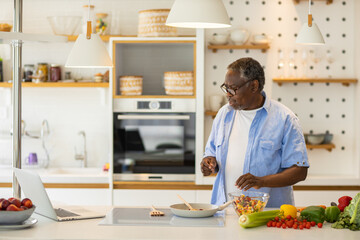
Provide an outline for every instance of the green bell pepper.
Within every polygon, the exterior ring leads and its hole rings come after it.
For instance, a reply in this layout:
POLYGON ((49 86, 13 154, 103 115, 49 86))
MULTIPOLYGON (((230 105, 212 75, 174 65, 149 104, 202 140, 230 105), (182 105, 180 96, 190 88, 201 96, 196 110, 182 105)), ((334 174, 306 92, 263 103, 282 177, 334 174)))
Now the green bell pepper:
POLYGON ((307 207, 303 210, 302 210, 300 215, 305 219, 308 221, 313 221, 317 223, 323 223, 325 220, 325 209, 321 207, 317 206, 311 206, 307 207))
POLYGON ((336 206, 330 206, 332 207, 327 207, 325 210, 325 218, 327 222, 332 223, 336 222, 338 218, 340 213, 340 209, 336 206))

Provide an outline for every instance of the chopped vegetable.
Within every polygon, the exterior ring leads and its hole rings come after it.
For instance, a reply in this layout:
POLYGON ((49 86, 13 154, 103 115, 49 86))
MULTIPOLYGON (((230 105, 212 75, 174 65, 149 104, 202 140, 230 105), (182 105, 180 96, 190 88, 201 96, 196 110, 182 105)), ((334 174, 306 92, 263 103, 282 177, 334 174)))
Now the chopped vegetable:
POLYGON ((327 207, 325 210, 325 219, 327 222, 332 223, 336 222, 339 216, 340 212, 339 208, 336 206, 330 206, 332 207, 327 207))
POLYGON ((280 210, 282 213, 284 217, 286 217, 290 215, 293 219, 294 218, 297 216, 297 208, 291 205, 287 204, 283 204, 282 206, 281 204, 280 210))
POLYGON ((309 206, 302 211, 300 215, 308 221, 313 221, 316 223, 323 223, 325 219, 325 209, 321 207, 317 206, 309 206))
POLYGON ((244 214, 248 214, 262 211, 265 207, 266 203, 260 200, 254 199, 256 198, 251 198, 247 196, 243 195, 242 195, 236 199, 233 203, 235 207, 236 213, 240 216, 244 214))
POLYGON ((272 210, 270 211, 256 212, 248 214, 244 214, 240 216, 238 222, 241 227, 246 228, 258 227, 259 226, 266 225, 268 222, 276 217, 281 215, 281 214, 280 210, 272 210))

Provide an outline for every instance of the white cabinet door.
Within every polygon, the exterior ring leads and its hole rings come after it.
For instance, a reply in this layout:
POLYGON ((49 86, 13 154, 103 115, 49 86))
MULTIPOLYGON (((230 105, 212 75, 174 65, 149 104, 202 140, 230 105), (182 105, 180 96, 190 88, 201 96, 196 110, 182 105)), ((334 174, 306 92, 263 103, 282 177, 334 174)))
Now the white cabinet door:
POLYGON ((47 188, 46 190, 52 203, 54 206, 59 205, 71 205, 90 206, 99 205, 97 206, 106 205, 111 205, 111 191, 108 189, 89 189, 67 188, 47 188))
POLYGON ((12 190, 12 188, 0 188, 0 198, 8 198, 13 197, 12 190))
POLYGON ((319 205, 323 205, 330 206, 330 202, 334 202, 338 204, 338 199, 343 196, 349 196, 353 198, 358 192, 359 191, 305 191, 301 191, 297 190, 299 191, 294 191, 294 195, 295 203, 296 206, 302 206, 319 205))
POLYGON ((119 189, 113 191, 113 205, 118 206, 149 206, 153 205, 156 206, 167 207, 173 204, 180 203, 182 201, 177 197, 177 193, 178 194, 187 201, 191 203, 192 202, 196 202, 196 194, 195 190, 137 190, 139 189, 131 190, 123 190, 119 189))
POLYGON ((211 201, 211 195, 212 191, 210 190, 196 190, 196 202, 199 203, 210 203, 211 201))

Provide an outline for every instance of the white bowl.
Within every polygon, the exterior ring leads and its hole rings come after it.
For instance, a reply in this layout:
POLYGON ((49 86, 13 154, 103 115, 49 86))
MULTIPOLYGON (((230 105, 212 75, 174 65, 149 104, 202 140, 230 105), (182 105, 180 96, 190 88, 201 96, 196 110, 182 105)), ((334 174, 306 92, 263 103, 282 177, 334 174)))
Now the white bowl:
POLYGON ((306 138, 308 143, 315 145, 323 143, 325 136, 324 134, 308 134, 306 138))
POLYGON ((49 16, 47 18, 51 26, 54 33, 54 34, 59 35, 74 35, 76 29, 81 21, 82 17, 78 16, 49 16))
POLYGON ((266 35, 260 34, 257 34, 253 35, 252 39, 252 43, 255 44, 266 44, 270 42, 270 38, 266 35))
POLYGON ((224 45, 228 43, 228 35, 226 34, 216 34, 212 36, 210 42, 213 45, 224 45))
POLYGON ((234 29, 236 30, 232 30, 230 34, 230 37, 232 41, 236 45, 241 45, 245 44, 249 37, 249 32, 247 30, 243 29, 234 29))

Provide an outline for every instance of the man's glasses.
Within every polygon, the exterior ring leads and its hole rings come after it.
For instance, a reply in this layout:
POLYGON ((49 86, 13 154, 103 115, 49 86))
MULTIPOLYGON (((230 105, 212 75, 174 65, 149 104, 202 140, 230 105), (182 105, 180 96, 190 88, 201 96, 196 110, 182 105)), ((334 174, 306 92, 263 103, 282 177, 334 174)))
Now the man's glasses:
POLYGON ((230 88, 223 83, 220 87, 223 92, 227 94, 228 93, 233 96, 236 94, 236 91, 246 85, 247 83, 252 81, 253 80, 249 80, 245 82, 238 87, 234 89, 232 88, 230 88))

